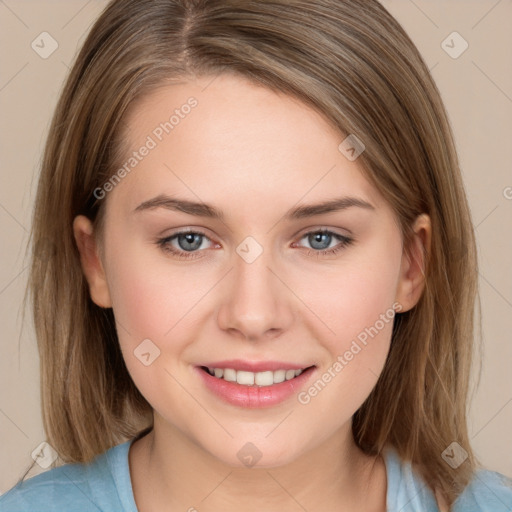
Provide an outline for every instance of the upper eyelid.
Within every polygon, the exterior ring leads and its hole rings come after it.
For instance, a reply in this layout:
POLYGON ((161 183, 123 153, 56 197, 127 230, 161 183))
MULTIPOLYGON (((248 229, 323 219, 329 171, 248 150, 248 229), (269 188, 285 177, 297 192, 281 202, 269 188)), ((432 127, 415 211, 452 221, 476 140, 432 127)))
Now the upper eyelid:
MULTIPOLYGON (((312 233, 316 233, 320 232, 325 234, 325 233, 330 235, 340 243, 342 244, 349 243, 354 241, 353 235, 344 235, 331 230, 324 229, 326 230, 315 230, 306 232, 299 236, 298 239, 299 241, 308 235, 312 233)), ((318 251, 323 252, 323 249, 318 251)), ((293 242, 296 243, 298 242, 293 242)), ((329 249, 324 249, 327 250, 329 249)))
MULTIPOLYGON (((332 229, 326 228, 313 228, 315 229, 310 229, 301 233, 297 233, 293 238, 299 238, 299 240, 303 239, 305 236, 316 233, 326 233, 342 239, 352 238, 351 234, 349 235, 336 232, 332 229)), ((198 228, 195 229, 193 228, 190 229, 186 228, 171 234, 162 238, 161 240, 166 240, 170 241, 181 235, 190 234, 197 234, 206 238, 213 243, 219 243, 214 240, 206 233, 202 230, 198 228)))
POLYGON ((307 235, 314 233, 322 232, 323 233, 327 233, 338 236, 348 238, 352 237, 352 233, 349 230, 345 229, 346 233, 337 232, 335 228, 321 227, 312 229, 309 228, 305 231, 300 231, 293 237, 300 237, 301 238, 307 235))

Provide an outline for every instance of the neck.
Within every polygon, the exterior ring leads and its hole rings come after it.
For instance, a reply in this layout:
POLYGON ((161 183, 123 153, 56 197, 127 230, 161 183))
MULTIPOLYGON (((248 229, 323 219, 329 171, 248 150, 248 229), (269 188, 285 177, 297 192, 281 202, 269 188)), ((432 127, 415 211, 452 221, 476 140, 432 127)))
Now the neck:
POLYGON ((382 512, 386 510, 386 481, 385 468, 382 459, 366 456, 355 444, 349 424, 321 443, 313 450, 298 457, 290 463, 277 467, 233 467, 224 463, 193 442, 175 427, 162 423, 155 418, 155 426, 151 432, 132 444, 129 457, 134 495, 139 512, 155 510, 179 510, 208 512, 221 510, 228 512, 244 510, 250 512, 264 510, 268 511, 327 510, 353 511, 360 510, 382 512))

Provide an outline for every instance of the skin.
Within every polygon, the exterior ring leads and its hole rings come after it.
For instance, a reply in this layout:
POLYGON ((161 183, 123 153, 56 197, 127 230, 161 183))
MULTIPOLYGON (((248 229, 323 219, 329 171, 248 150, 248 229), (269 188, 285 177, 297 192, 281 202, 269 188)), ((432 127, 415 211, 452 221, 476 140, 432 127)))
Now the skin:
MULTIPOLYGON (((431 228, 427 215, 419 216, 414 225, 415 235, 408 258, 392 208, 363 176, 357 159, 351 163, 337 148, 344 137, 308 106, 230 74, 167 85, 139 100, 126 119, 126 138, 130 151, 138 149, 155 128, 193 95, 199 103, 103 200, 107 203, 104 231, 98 236, 88 218, 79 215, 74 222, 74 232, 93 302, 114 309, 121 348, 132 379, 154 409, 154 430, 131 446, 129 461, 135 499, 140 512, 157 510, 248 511, 345 510, 385 511, 387 482, 383 459, 366 456, 354 443, 350 419, 371 392, 381 372, 390 346, 392 323, 388 322, 324 389, 305 406, 295 396, 271 408, 249 410, 227 404, 207 390, 193 368, 202 362, 230 358, 291 361, 303 366, 316 365, 316 376, 306 387, 326 371, 366 327, 371 327, 396 301, 404 312, 416 305, 424 286, 422 250, 430 247, 431 228), (212 204, 225 214, 222 221, 162 208, 133 212, 139 204, 161 194, 212 204), (290 208, 344 196, 355 196, 372 204, 374 210, 357 207, 289 221, 282 218, 290 208), (207 233, 194 259, 182 260, 164 251, 156 242, 187 227, 207 233), (334 255, 317 255, 307 234, 324 228, 355 240, 334 255), (249 235, 261 245, 263 253, 250 264, 237 254, 236 247, 249 235), (143 339, 150 339, 160 350, 159 357, 146 367, 133 353, 143 339), (255 467, 244 467, 236 453, 249 441, 263 454, 255 467)), ((333 237, 328 248, 339 245, 339 240, 333 237)), ((168 243, 179 251, 178 239, 168 243)))

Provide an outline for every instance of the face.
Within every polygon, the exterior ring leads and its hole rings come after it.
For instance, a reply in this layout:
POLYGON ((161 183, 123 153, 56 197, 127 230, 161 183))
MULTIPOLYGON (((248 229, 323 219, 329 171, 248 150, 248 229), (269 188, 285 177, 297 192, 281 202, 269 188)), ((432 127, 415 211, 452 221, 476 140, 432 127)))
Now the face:
MULTIPOLYGON (((98 193, 107 202, 100 264, 84 264, 93 300, 100 305, 113 307, 122 351, 132 379, 155 411, 155 429, 179 431, 204 451, 229 464, 241 466, 246 455, 260 457, 258 465, 272 467, 290 462, 350 426, 351 417, 373 389, 389 351, 394 305, 397 311, 409 309, 413 300, 411 270, 403 253, 401 234, 390 206, 364 177, 357 160, 351 161, 337 148, 346 136, 337 133, 320 115, 298 101, 233 76, 221 75, 163 87, 140 101, 127 118, 125 171, 98 193), (217 367, 217 377, 206 371, 217 367), (324 209, 312 206, 329 203, 324 209)), ((75 234, 82 229, 79 221, 75 222, 75 234)))

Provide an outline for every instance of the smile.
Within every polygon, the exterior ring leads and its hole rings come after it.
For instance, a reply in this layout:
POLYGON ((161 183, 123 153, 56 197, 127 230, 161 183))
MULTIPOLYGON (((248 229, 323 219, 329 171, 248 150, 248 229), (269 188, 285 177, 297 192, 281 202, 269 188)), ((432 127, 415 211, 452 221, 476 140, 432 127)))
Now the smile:
POLYGON ((235 406, 245 408, 265 408, 278 405, 290 399, 306 386, 317 372, 316 366, 301 367, 292 363, 272 362, 251 363, 236 361, 219 362, 215 364, 207 364, 196 366, 195 370, 208 391, 223 401, 235 406))
POLYGON ((256 372, 237 370, 230 368, 216 368, 202 367, 202 369, 209 372, 213 376, 219 379, 222 379, 228 382, 235 382, 238 384, 246 386, 269 386, 291 380, 300 375, 303 371, 303 369, 281 369, 273 371, 268 371, 256 372))

